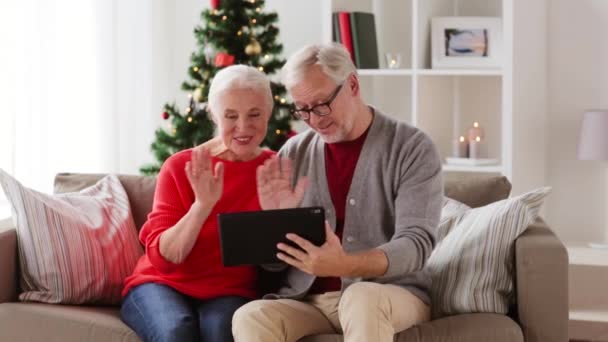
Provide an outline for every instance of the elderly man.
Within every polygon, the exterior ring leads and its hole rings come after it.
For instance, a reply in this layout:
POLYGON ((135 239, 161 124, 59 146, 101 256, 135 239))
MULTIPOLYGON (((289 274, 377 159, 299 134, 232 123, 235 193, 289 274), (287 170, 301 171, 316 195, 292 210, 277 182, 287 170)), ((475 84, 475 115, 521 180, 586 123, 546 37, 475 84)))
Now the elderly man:
POLYGON ((434 234, 440 215, 442 196, 441 161, 435 146, 428 136, 418 129, 389 118, 362 100, 356 70, 347 51, 339 44, 306 46, 293 55, 284 67, 284 81, 294 100, 293 115, 305 121, 311 129, 292 138, 279 152, 281 158, 272 157, 257 169, 258 194, 262 208, 271 209, 301 206, 322 206, 327 210, 326 243, 318 247, 292 233, 286 237, 301 248, 278 244, 277 257, 290 267, 285 272, 284 282, 278 293, 266 295, 265 299, 251 302, 237 310, 233 319, 233 332, 236 341, 296 341, 306 335, 343 333, 346 341, 393 341, 393 334, 430 319, 428 290, 430 280, 423 268, 435 244, 434 234))

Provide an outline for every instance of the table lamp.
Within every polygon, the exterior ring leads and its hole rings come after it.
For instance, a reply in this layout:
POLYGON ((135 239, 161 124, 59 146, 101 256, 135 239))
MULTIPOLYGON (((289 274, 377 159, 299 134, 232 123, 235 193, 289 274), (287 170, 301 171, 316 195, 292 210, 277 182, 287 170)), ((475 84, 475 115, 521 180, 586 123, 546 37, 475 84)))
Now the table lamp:
MULTIPOLYGON (((583 160, 608 161, 608 110, 589 110, 584 113, 580 131, 578 147, 578 159, 583 160)), ((590 246, 596 248, 604 248, 608 249, 608 243, 590 243, 590 246)), ((607 198, 605 199, 606 207, 605 213, 608 213, 608 180, 606 180, 606 192, 607 198)))

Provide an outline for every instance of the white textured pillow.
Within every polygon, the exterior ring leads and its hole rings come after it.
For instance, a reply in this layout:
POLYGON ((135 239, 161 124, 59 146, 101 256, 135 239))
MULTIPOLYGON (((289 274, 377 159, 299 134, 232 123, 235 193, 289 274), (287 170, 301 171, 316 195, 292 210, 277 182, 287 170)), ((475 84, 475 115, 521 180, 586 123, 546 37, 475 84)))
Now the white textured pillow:
POLYGON ((464 213, 465 213, 472 208, 465 204, 453 199, 448 197, 444 197, 441 214, 440 220, 436 234, 436 239, 439 244, 445 237, 453 228, 464 213))
POLYGON ((530 192, 523 195, 493 203, 483 207, 472 209, 452 199, 444 200, 444 209, 438 234, 438 244, 428 260, 426 268, 432 276, 431 295, 433 318, 457 314, 482 312, 506 314, 514 294, 514 268, 513 264, 514 254, 514 242, 537 217, 541 204, 552 188, 545 187, 530 192))
POLYGON ((0 168, 0 182, 12 206, 17 232, 21 272, 20 277, 22 292, 18 299, 25 301, 36 301, 50 303, 77 304, 88 303, 115 304, 119 303, 124 278, 130 275, 142 252, 130 209, 127 195, 117 176, 106 176, 94 185, 79 192, 56 195, 48 195, 26 188, 0 168))

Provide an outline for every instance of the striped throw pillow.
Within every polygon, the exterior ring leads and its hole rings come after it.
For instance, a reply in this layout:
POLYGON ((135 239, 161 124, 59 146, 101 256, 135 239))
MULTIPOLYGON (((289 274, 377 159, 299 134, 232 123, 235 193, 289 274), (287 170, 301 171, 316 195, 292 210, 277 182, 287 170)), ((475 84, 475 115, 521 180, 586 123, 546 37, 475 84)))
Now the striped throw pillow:
POLYGON ((102 304, 116 304, 120 302, 123 281, 132 271, 142 252, 126 193, 117 177, 112 175, 105 177, 94 185, 79 192, 56 195, 48 195, 26 188, 0 168, 0 182, 12 206, 17 232, 19 253, 21 290, 19 300, 52 303, 75 304, 91 303, 102 304))
POLYGON ((426 269, 431 274, 432 282, 430 294, 432 303, 432 314, 433 318, 465 313, 495 313, 506 314, 510 305, 514 299, 514 242, 537 217, 542 203, 551 189, 546 186, 523 195, 493 203, 483 207, 471 209, 454 200, 449 199, 445 201, 438 235, 441 239, 427 262, 426 269))

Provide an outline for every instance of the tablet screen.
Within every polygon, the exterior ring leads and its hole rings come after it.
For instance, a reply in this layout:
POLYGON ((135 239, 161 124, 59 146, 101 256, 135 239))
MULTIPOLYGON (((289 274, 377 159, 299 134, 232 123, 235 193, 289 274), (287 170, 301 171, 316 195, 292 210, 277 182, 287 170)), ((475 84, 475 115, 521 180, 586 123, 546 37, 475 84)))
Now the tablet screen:
POLYGON ((305 207, 301 208, 228 213, 218 214, 219 232, 223 266, 246 265, 257 265, 282 262, 275 257, 278 251, 276 246, 280 242, 294 244, 284 236, 288 233, 294 233, 318 246, 322 245, 325 241, 325 210, 320 207, 305 207))

